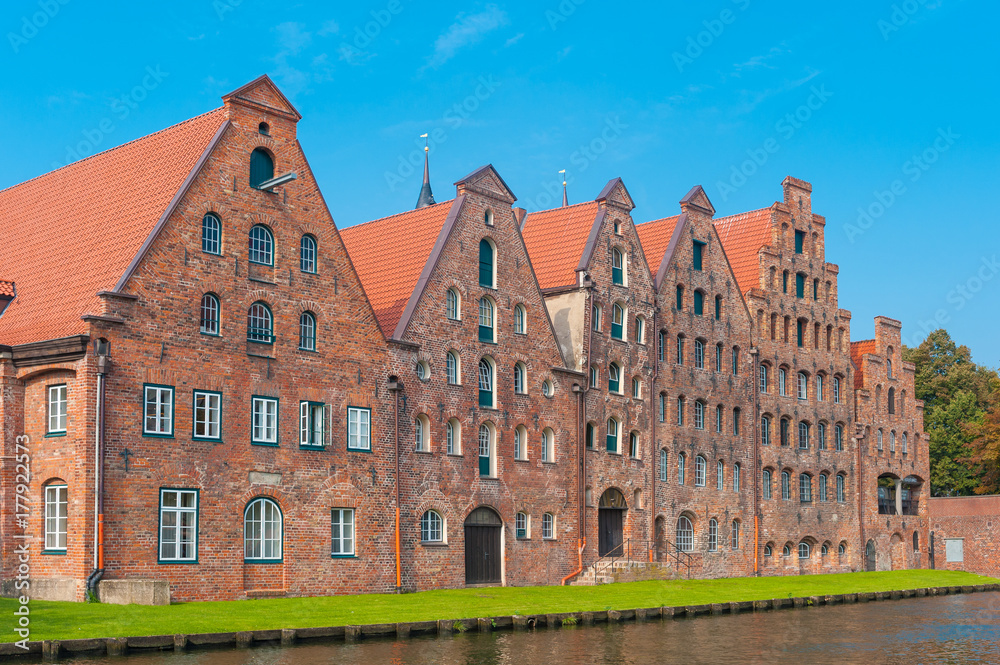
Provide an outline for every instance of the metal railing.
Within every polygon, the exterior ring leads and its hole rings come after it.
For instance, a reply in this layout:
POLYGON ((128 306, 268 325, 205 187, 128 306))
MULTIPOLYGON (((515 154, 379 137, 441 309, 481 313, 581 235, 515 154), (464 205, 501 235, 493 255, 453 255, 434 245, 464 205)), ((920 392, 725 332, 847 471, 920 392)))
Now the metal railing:
MULTIPOLYGON (((629 567, 634 563, 645 563, 653 561, 655 556, 661 552, 655 541, 628 538, 613 548, 598 560, 593 567, 595 582, 598 576, 615 567, 616 563, 624 562, 629 567)), ((691 573, 692 554, 681 549, 675 544, 662 537, 660 541, 664 546, 662 553, 675 562, 678 568, 684 566, 688 579, 691 573)))

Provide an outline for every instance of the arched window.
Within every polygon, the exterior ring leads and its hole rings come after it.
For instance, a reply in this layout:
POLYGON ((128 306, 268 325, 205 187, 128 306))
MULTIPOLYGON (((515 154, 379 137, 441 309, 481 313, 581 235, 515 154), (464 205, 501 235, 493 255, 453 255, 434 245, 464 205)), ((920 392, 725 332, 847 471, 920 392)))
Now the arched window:
POLYGON ((270 131, 269 124, 265 122, 261 122, 258 126, 258 132, 262 135, 268 136, 270 131))
POLYGON ((733 519, 731 527, 731 548, 735 550, 739 549, 740 545, 740 524, 739 520, 733 519))
POLYGON ((914 531, 912 535, 912 544, 914 553, 919 553, 920 549, 919 548, 919 536, 917 531, 914 531))
POLYGON ((461 454, 461 424, 457 419, 453 418, 448 421, 446 429, 446 453, 450 455, 457 455, 461 454))
POLYGON ((658 403, 658 418, 659 422, 665 422, 666 412, 666 405, 667 397, 665 393, 660 393, 658 403))
POLYGON ((685 484, 686 468, 686 453, 678 453, 678 484, 683 485, 685 484))
POLYGON ((732 349, 732 363, 731 367, 732 373, 735 376, 739 374, 739 347, 735 346, 732 349))
POLYGON ((696 466, 695 471, 695 487, 703 487, 706 483, 706 478, 707 464, 705 459, 702 455, 697 455, 695 461, 696 466))
POLYGON ((555 538, 555 517, 550 513, 543 513, 542 534, 543 539, 551 539, 555 538))
POLYGON ((787 417, 783 417, 780 422, 780 445, 786 447, 790 445, 789 438, 789 433, 790 421, 787 417))
POLYGON ((896 451, 896 436, 895 431, 890 431, 890 452, 894 454, 896 451))
POLYGON ((843 429, 842 425, 837 424, 835 427, 835 451, 843 451, 843 429))
POLYGON ((612 278, 613 284, 623 286, 625 285, 625 266, 624 253, 618 248, 612 248, 612 278))
POLYGON ((684 287, 681 285, 676 285, 676 309, 681 312, 683 309, 684 287))
POLYGON ((901 438, 901 451, 905 456, 908 452, 908 444, 907 433, 903 431, 901 438))
POLYGON ((494 430, 490 424, 484 422, 479 429, 479 475, 482 477, 490 477, 495 475, 494 454, 495 450, 494 439, 495 435, 494 430))
POLYGON ((837 501, 841 503, 845 502, 845 476, 842 474, 838 474, 836 481, 837 501))
POLYGON ((768 373, 769 369, 767 365, 762 364, 760 367, 759 376, 759 388, 760 392, 766 394, 768 391, 768 373))
POLYGON ((277 504, 270 498, 261 497, 251 501, 246 507, 244 519, 245 547, 244 558, 249 561, 280 561, 282 557, 282 514, 277 504))
POLYGON ((771 441, 771 422, 770 417, 765 415, 761 419, 761 445, 770 445, 771 441))
POLYGON ((217 255, 221 254, 221 222, 218 216, 213 213, 208 213, 203 217, 202 228, 202 251, 217 255))
POLYGON ((810 475, 804 473, 799 475, 800 493, 800 502, 804 503, 808 503, 812 502, 812 479, 810 475))
POLYGON ((625 340, 624 323, 626 316, 626 309, 624 305, 616 302, 613 306, 613 313, 611 333, 612 338, 620 340, 625 340))
POLYGON ((762 495, 764 499, 772 499, 772 474, 770 470, 764 469, 762 475, 762 495))
POLYGON ((779 368, 778 373, 778 383, 779 395, 783 396, 787 396, 786 375, 786 370, 783 368, 779 368))
POLYGON ((781 484, 782 500, 790 500, 790 473, 787 471, 781 471, 781 484))
POLYGON ((666 450, 662 449, 659 452, 659 474, 661 482, 667 482, 668 476, 668 454, 666 450))
POLYGON ((523 304, 519 304, 515 306, 514 313, 514 325, 516 334, 526 334, 527 330, 526 325, 526 310, 523 304))
POLYGON ((895 390, 893 387, 889 387, 887 394, 887 409, 889 414, 895 414, 895 390))
POLYGON ((809 449, 809 425, 804 421, 799 423, 798 428, 798 449, 809 449))
POLYGON ((597 367, 592 365, 589 371, 589 379, 590 387, 595 389, 599 388, 599 371, 597 367))
POLYGON ((300 242, 300 268, 302 272, 311 273, 316 273, 317 269, 316 265, 317 261, 317 244, 315 238, 310 235, 303 235, 300 242))
POLYGON ((841 386, 841 381, 839 377, 834 377, 833 382, 833 392, 834 402, 839 404, 841 400, 840 398, 841 392, 840 388, 841 386))
POLYGON ((710 518, 708 526, 708 551, 713 552, 717 551, 718 547, 718 521, 714 518, 710 518))
POLYGON ((634 339, 636 344, 645 344, 644 336, 645 326, 644 327, 645 321, 644 317, 640 315, 635 318, 634 323, 634 339))
POLYGON ((457 352, 451 349, 446 355, 446 372, 447 382, 452 385, 456 385, 460 384, 460 379, 461 375, 460 368, 460 358, 457 352))
POLYGON ((589 421, 586 426, 586 447, 589 449, 594 449, 596 444, 595 440, 596 438, 596 428, 594 424, 589 421))
POLYGON ((798 559, 808 559, 810 555, 810 545, 805 542, 800 542, 798 546, 798 559))
POLYGON ((446 315, 449 320, 460 320, 461 316, 460 301, 460 295, 456 289, 454 287, 447 289, 446 296, 446 315))
POLYGON ((808 390, 808 376, 803 372, 799 372, 797 376, 797 398, 800 400, 806 400, 808 396, 807 392, 808 390))
POLYGON ((845 542, 843 542, 839 544, 838 549, 838 554, 841 556, 845 555, 847 551, 847 546, 845 542))
POLYGON ((527 429, 522 425, 518 425, 514 431, 514 456, 516 460, 527 460, 527 429))
POLYGON ((715 298, 715 319, 720 321, 722 310, 722 298, 719 294, 715 298))
POLYGON ((785 544, 782 551, 783 556, 787 557, 791 556, 791 545, 789 544, 785 544))
POLYGON ((632 397, 636 399, 642 399, 642 383, 641 379, 637 375, 632 380, 632 397))
POLYGON ((300 349, 316 351, 316 320, 314 314, 307 311, 300 314, 300 326, 299 330, 300 334, 299 347, 300 349))
POLYGON ((523 363, 519 362, 515 364, 514 371, 514 392, 518 394, 525 394, 526 392, 527 381, 526 374, 526 369, 523 363))
POLYGON ((724 463, 721 459, 717 463, 717 489, 720 490, 724 489, 724 463))
POLYGON ((595 303, 592 307, 592 328, 594 331, 599 332, 602 330, 602 308, 599 304, 595 303))
POLYGON ((554 438, 554 434, 552 430, 548 428, 544 428, 541 434, 541 462, 555 462, 554 438))
POLYGON ((700 290, 694 290, 694 297, 693 301, 694 305, 694 314, 699 316, 703 315, 704 305, 704 293, 700 290))
POLYGON ((495 306, 492 299, 484 297, 479 300, 479 341, 491 343, 495 342, 495 306))
POLYGON ((251 187, 259 189, 261 184, 273 178, 274 176, 274 164, 270 155, 262 148, 257 148, 252 151, 250 160, 249 183, 251 187))
POLYGON ((721 342, 716 345, 715 356, 715 371, 721 373, 722 369, 723 361, 722 362, 723 354, 723 346, 721 342))
POLYGON ((214 294, 207 293, 202 296, 200 306, 200 332, 211 335, 218 335, 220 327, 220 311, 221 309, 219 299, 214 294))
POLYGON ((722 432, 723 420, 723 409, 722 405, 717 405, 715 411, 715 430, 718 434, 722 432))
POLYGON ((609 376, 608 389, 610 392, 619 393, 621 392, 621 371, 617 363, 611 363, 609 366, 609 376))
POLYGON ((704 369, 704 343, 700 339, 696 339, 694 345, 694 355, 695 367, 698 369, 704 369))
POLYGON ((826 474, 819 474, 818 488, 819 500, 821 502, 828 502, 828 489, 827 485, 828 481, 828 478, 826 474))
POLYGON ((488 288, 496 288, 495 279, 495 274, 496 252, 493 243, 488 239, 485 238, 480 241, 479 250, 479 282, 481 286, 488 288))
POLYGON ((771 545, 767 543, 764 547, 764 550, 763 555, 766 557, 771 557, 773 553, 773 549, 771 545))
MULTIPOLYGON (((67 550, 68 526, 68 486, 61 481, 57 481, 44 486, 43 494, 44 502, 44 551, 49 552, 55 552, 65 554, 67 550)), ((183 531, 184 524, 177 524, 178 517, 183 520, 185 516, 179 508, 170 508, 171 515, 175 522, 171 531, 170 545, 174 548, 171 558, 180 558, 176 550, 185 547, 184 538, 179 532, 183 531)), ((166 532, 169 528, 165 523, 161 528, 166 532)), ((193 540, 195 536, 193 532, 189 537, 193 540)), ((166 537, 160 540, 166 545, 166 537)), ((189 532, 192 525, 188 522, 189 532)), ((174 504, 178 499, 174 497, 174 504)), ((192 499, 195 493, 191 493, 192 499)), ((193 517, 189 513, 188 518, 193 517)))
POLYGON ((676 345, 676 360, 678 365, 684 365, 684 339, 685 339, 683 335, 678 335, 676 345))
MULTIPOLYGON (((893 377, 893 370, 892 361, 891 357, 887 357, 886 361, 887 373, 887 377, 892 380, 893 377)), ((891 355, 893 349, 889 346, 888 355, 891 355)))
POLYGON ((515 516, 515 535, 517 539, 526 539, 530 537, 529 526, 529 519, 527 514, 523 512, 517 512, 515 516))
POLYGON ((877 430, 876 443, 876 447, 879 452, 883 451, 883 433, 881 429, 877 430))
POLYGON ((266 265, 273 265, 273 236, 270 230, 266 227, 262 225, 256 225, 250 229, 249 238, 249 262, 266 265))
POLYGON ((740 464, 736 463, 733 468, 733 492, 740 492, 740 486, 741 468, 740 464))
POLYGON ((629 456, 633 458, 639 458, 639 436, 637 431, 631 431, 629 437, 629 456))
POLYGON ((421 541, 426 543, 431 542, 443 542, 443 520, 440 514, 433 510, 427 510, 422 516, 420 521, 421 541))
POLYGON ((494 396, 494 366, 490 359, 486 358, 482 358, 479 362, 478 370, 479 378, 479 406, 485 408, 494 408, 495 401, 494 396))
POLYGON ((267 305, 261 301, 257 301, 251 306, 248 312, 248 330, 247 337, 248 341, 263 343, 273 343, 274 339, 272 326, 273 322, 271 311, 267 305))
POLYGON ((608 419, 607 424, 606 451, 614 453, 619 453, 619 422, 613 417, 608 419))
POLYGON ((817 423, 817 434, 818 450, 827 450, 826 437, 826 427, 825 423, 817 423))
POLYGON ((694 425, 695 429, 704 429, 704 403, 697 399, 694 403, 694 425))
POLYGON ((738 436, 740 433, 740 416, 741 412, 739 408, 737 407, 733 409, 732 422, 733 426, 732 431, 733 436, 738 436))
POLYGON ((816 397, 817 401, 824 401, 824 377, 821 373, 816 376, 816 397))
POLYGON ((484 213, 484 223, 488 226, 494 226, 494 215, 492 211, 488 209, 484 213))
POLYGON ((430 452, 430 425, 428 417, 423 414, 419 414, 414 420, 414 438, 415 450, 423 452, 430 452))
POLYGON ((679 396, 676 401, 676 423, 679 427, 684 425, 684 409, 685 401, 683 396, 679 396))
POLYGON ((676 543, 677 547, 680 551, 689 552, 693 550, 693 526, 691 521, 686 515, 682 515, 678 518, 676 530, 676 543))

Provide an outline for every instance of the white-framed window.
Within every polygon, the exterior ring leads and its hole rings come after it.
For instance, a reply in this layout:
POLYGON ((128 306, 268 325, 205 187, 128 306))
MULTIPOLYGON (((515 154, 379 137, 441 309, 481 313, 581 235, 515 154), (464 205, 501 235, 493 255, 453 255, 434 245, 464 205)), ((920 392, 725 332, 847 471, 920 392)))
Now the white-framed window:
POLYGON ((479 389, 479 406, 485 408, 495 408, 494 383, 494 366, 492 360, 485 357, 480 359, 478 367, 479 389))
POLYGON ((722 405, 717 405, 715 412, 715 430, 718 434, 722 432, 723 420, 723 409, 722 405))
POLYGON ((805 542, 801 542, 798 546, 798 559, 808 559, 810 555, 810 551, 811 549, 809 544, 805 542))
POLYGON ((486 342, 495 342, 495 330, 494 326, 495 318, 495 306, 490 298, 484 297, 479 299, 479 340, 486 342))
POLYGON ((694 358, 695 368, 700 369, 704 369, 704 343, 700 339, 696 339, 694 345, 694 358))
POLYGON ((453 418, 448 421, 446 428, 446 452, 450 455, 456 455, 461 454, 461 427, 460 423, 457 419, 453 418))
POLYGON ((689 552, 693 550, 693 525, 691 521, 687 516, 682 515, 678 518, 676 530, 676 543, 677 547, 680 551, 689 552))
POLYGON ((835 450, 839 451, 843 451, 843 427, 839 424, 835 426, 835 450))
POLYGON ((877 450, 881 452, 883 449, 883 433, 881 429, 877 430, 876 443, 877 450))
POLYGON ((554 394, 554 386, 551 380, 547 379, 542 383, 542 393, 544 397, 551 398, 554 394))
POLYGON ((312 351, 316 351, 316 320, 315 315, 311 312, 303 312, 300 316, 300 324, 299 328, 300 332, 299 348, 312 351))
POLYGON ((612 281, 614 285, 626 286, 627 279, 625 255, 623 251, 617 247, 612 249, 612 281))
POLYGON ((518 425, 514 431, 514 454, 516 460, 528 460, 527 432, 526 428, 522 425, 518 425))
POLYGON ((619 367, 616 363, 612 362, 609 366, 609 379, 608 388, 609 392, 620 393, 622 392, 621 385, 621 371, 619 367))
POLYGON ((659 470, 660 482, 667 482, 668 478, 668 454, 666 450, 662 449, 659 452, 659 461, 660 465, 659 470))
POLYGON ((428 417, 423 414, 419 414, 414 420, 414 442, 416 451, 426 452, 430 452, 430 423, 428 417))
POLYGON ((901 451, 904 455, 908 453, 908 444, 907 433, 903 432, 901 436, 901 451))
POLYGON ((542 432, 541 437, 541 462, 555 462, 554 436, 553 431, 549 428, 545 428, 542 432))
POLYGON ((772 499, 772 471, 765 469, 762 474, 762 495, 764 499, 772 499))
POLYGON ((707 464, 705 458, 699 454, 695 459, 696 468, 695 469, 695 487, 702 487, 706 485, 707 464))
POLYGON ((457 352, 451 349, 446 355, 446 372, 447 382, 452 385, 456 385, 460 384, 460 359, 457 352))
POLYGON ((198 491, 189 489, 160 489, 160 500, 159 561, 197 561, 198 511, 198 491))
POLYGON ((665 393, 660 393, 658 401, 658 419, 660 423, 665 422, 666 414, 666 405, 667 397, 665 393))
POLYGON ((740 545, 740 521, 733 519, 731 527, 731 548, 735 550, 739 549, 740 545))
POLYGON ((355 556, 355 510, 345 508, 332 508, 331 513, 331 555, 335 557, 340 556, 355 556))
POLYGON ((645 332, 645 321, 644 317, 640 315, 635 318, 634 323, 634 339, 636 344, 644 344, 645 340, 644 336, 645 332))
POLYGON ((714 518, 709 519, 708 532, 708 551, 713 552, 717 551, 718 547, 718 521, 714 518))
POLYGON ((724 487, 724 463, 721 459, 717 463, 717 489, 722 490, 724 487))
POLYGON ((632 384, 632 397, 636 399, 642 399, 642 383, 640 377, 633 377, 632 384))
POLYGON ((461 298, 456 288, 452 287, 447 290, 446 295, 446 315, 449 320, 460 320, 461 316, 461 310, 460 306, 461 298))
POLYGON ((421 541, 425 543, 443 542, 444 538, 443 520, 440 514, 434 510, 427 510, 422 516, 420 521, 421 541))
POLYGON ((613 453, 619 453, 619 422, 613 417, 608 419, 607 424, 606 451, 613 453))
POLYGON ((348 435, 347 448, 350 450, 358 450, 371 451, 371 410, 367 408, 348 406, 348 435))
POLYGON ((592 365, 589 371, 589 379, 590 387, 595 389, 599 388, 599 371, 597 367, 592 365))
POLYGON ((817 424, 817 441, 818 449, 823 450, 827 450, 826 435, 826 424, 821 422, 817 424))
POLYGON ((526 309, 523 304, 517 304, 514 309, 514 332, 517 334, 527 334, 527 318, 526 309))
POLYGON ((515 517, 515 535, 517 539, 525 539, 530 538, 530 532, 529 528, 530 522, 527 514, 523 512, 518 512, 515 517))
POLYGON ((217 215, 213 213, 208 213, 203 217, 202 228, 202 251, 217 255, 221 253, 221 223, 217 215))
POLYGON ((634 430, 629 433, 629 453, 630 457, 635 458, 639 458, 639 435, 637 431, 634 430))
POLYGON ((420 360, 415 363, 415 372, 419 380, 425 382, 430 379, 430 370, 429 365, 426 360, 420 360))
POLYGON ((44 547, 45 551, 66 551, 67 547, 68 527, 68 486, 64 484, 51 484, 44 487, 44 528, 45 534, 44 547))
POLYGON ((542 535, 543 539, 555 539, 555 517, 550 513, 543 514, 542 529, 542 535))
POLYGON ((592 307, 592 330, 600 333, 602 329, 602 308, 600 304, 595 303, 592 307))
POLYGON ((195 390, 193 394, 194 423, 193 438, 200 439, 220 440, 221 436, 221 393, 216 392, 195 390))
POLYGON ((219 335, 220 321, 220 302, 217 296, 211 293, 207 293, 202 296, 200 304, 200 332, 209 335, 219 335))
POLYGON ((173 436, 173 417, 174 387, 151 385, 145 385, 144 390, 144 434, 158 436, 173 436))
POLYGON ((519 362, 515 364, 514 371, 514 392, 517 394, 525 394, 527 391, 527 386, 526 369, 523 363, 519 362))
POLYGON ((47 432, 50 434, 61 434, 67 432, 67 388, 66 384, 48 386, 48 423, 47 432))
POLYGON ((678 484, 683 485, 685 484, 686 466, 686 457, 685 453, 678 453, 678 484))
POLYGON ((839 473, 836 478, 836 483, 837 501, 842 504, 845 500, 845 476, 839 473))
POLYGON ((778 373, 778 380, 779 396, 787 396, 786 376, 786 372, 784 368, 779 368, 778 373))
POLYGON ((694 425, 695 429, 704 429, 704 405, 701 401, 697 400, 694 403, 694 425))
POLYGON ((317 245, 315 238, 310 235, 303 235, 300 242, 300 268, 302 272, 311 273, 316 273, 317 245))
POLYGON ((816 397, 817 401, 824 401, 824 379, 823 375, 819 374, 816 377, 816 397))
POLYGON ((283 552, 283 520, 281 512, 277 504, 271 498, 260 497, 251 501, 246 507, 244 521, 245 543, 245 550, 244 559, 250 561, 281 561, 283 552))
POLYGON ((715 364, 715 371, 720 373, 722 372, 722 368, 723 346, 721 342, 716 345, 715 364))
POLYGON ((626 340, 625 323, 627 312, 627 308, 622 304, 618 303, 614 303, 613 307, 612 326, 611 335, 613 339, 626 340))
POLYGON ((759 388, 760 392, 766 394, 768 391, 768 365, 761 365, 759 372, 759 388))
POLYGON ((483 423, 479 429, 479 470, 479 477, 495 477, 496 473, 495 462, 495 431, 491 424, 483 423))
POLYGON ((252 429, 251 443, 270 445, 278 445, 278 399, 266 397, 252 397, 252 429))
POLYGON ((740 491, 741 471, 741 467, 739 463, 735 463, 733 469, 733 491, 738 493, 740 491))
POLYGON ((797 376, 797 398, 800 400, 806 400, 808 396, 807 389, 808 391, 808 379, 805 373, 800 372, 797 376))
POLYGON ((895 431, 890 431, 890 452, 895 454, 896 450, 896 436, 895 431))
POLYGON ((798 428, 798 449, 809 449, 809 425, 804 421, 799 423, 798 428))
POLYGON ((840 395, 841 391, 840 389, 841 381, 839 377, 834 377, 833 382, 833 390, 834 402, 839 404, 841 400, 840 399, 840 395))
POLYGON ((771 441, 771 421, 769 416, 762 416, 761 421, 761 441, 762 445, 770 445, 771 441))
POLYGON ((828 502, 828 488, 827 486, 828 478, 826 474, 820 474, 818 481, 818 498, 820 502, 828 502))
POLYGON ((800 502, 805 503, 812 503, 812 477, 805 473, 799 475, 800 485, 800 502))
POLYGON ((790 501, 790 473, 787 471, 781 471, 781 484, 782 500, 790 501))

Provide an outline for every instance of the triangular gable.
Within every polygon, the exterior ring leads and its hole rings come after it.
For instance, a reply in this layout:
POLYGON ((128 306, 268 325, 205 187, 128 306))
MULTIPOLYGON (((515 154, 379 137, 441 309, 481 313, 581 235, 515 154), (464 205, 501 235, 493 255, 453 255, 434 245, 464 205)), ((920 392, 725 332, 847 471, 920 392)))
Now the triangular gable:
POLYGON ((608 182, 595 201, 608 203, 625 209, 629 211, 635 208, 634 202, 620 177, 616 177, 608 182))
POLYGON ((483 195, 498 199, 512 205, 517 199, 503 179, 491 164, 487 164, 454 183, 460 195, 466 189, 483 195))
POLYGON ((222 97, 225 104, 236 103, 261 108, 267 111, 299 120, 302 116, 269 77, 265 74, 222 97))
POLYGON ((696 185, 681 199, 680 204, 683 210, 686 206, 691 206, 699 209, 707 214, 712 215, 716 212, 702 186, 696 185))
POLYGON ((342 229, 340 235, 385 337, 389 339, 400 339, 436 260, 464 201, 464 196, 452 200, 342 229))

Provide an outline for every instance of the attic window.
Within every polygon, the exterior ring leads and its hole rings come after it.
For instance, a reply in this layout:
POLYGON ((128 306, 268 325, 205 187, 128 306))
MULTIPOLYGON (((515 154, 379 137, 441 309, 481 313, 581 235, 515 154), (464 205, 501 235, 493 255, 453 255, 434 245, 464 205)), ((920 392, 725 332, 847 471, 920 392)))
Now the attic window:
POLYGON ((493 214, 491 210, 487 209, 484 213, 484 221, 487 226, 493 226, 494 220, 493 214))
POLYGON ((249 183, 251 187, 259 188, 260 184, 274 178, 274 164, 270 155, 263 148, 257 148, 251 152, 250 167, 250 174, 249 183))
POLYGON ((621 229, 620 222, 616 221, 614 224, 614 233, 617 235, 621 235, 621 229))
POLYGON ((258 127, 258 130, 260 134, 265 136, 269 136, 269 124, 265 122, 261 122, 258 127))

